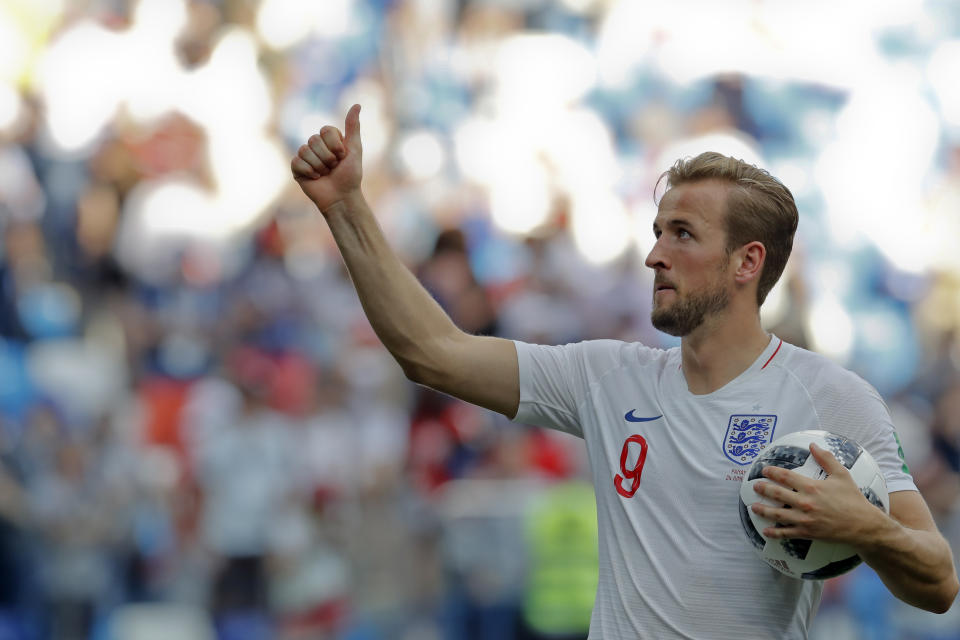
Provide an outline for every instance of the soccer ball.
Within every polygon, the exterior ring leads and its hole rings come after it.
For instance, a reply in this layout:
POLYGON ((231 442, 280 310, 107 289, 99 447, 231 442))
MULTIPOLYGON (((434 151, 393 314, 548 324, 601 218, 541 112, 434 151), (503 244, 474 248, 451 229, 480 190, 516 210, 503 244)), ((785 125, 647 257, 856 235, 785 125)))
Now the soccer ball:
POLYGON ((831 452, 849 471, 863 494, 871 503, 889 513, 889 496, 883 476, 873 457, 855 441, 822 430, 807 430, 788 434, 772 442, 753 463, 741 484, 739 506, 741 521, 748 539, 765 562, 785 574, 795 578, 819 580, 835 577, 849 571, 862 562, 851 545, 802 539, 768 539, 761 533, 764 528, 777 525, 772 521, 753 512, 751 505, 756 501, 775 506, 783 505, 756 493, 753 486, 756 481, 765 479, 761 470, 770 465, 792 470, 810 478, 823 479, 827 475, 810 453, 809 446, 812 442, 831 452))

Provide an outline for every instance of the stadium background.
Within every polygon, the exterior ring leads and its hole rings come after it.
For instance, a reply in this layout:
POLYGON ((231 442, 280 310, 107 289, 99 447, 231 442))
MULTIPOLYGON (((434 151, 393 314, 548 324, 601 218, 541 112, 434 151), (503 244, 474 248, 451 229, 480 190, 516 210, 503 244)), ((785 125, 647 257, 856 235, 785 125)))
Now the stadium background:
MULTIPOLYGON (((668 347, 676 343, 648 325, 651 278, 641 261, 651 245, 655 178, 677 157, 709 148, 759 162, 785 181, 799 201, 801 223, 793 259, 763 310, 766 325, 785 339, 829 355, 879 387, 895 418, 909 465, 942 530, 960 551, 960 150, 960 3, 928 0, 831 2, 550 0, 1 0, 0 28, 0 638, 223 638, 512 639, 515 626, 546 632, 558 609, 572 633, 590 605, 591 514, 580 441, 527 427, 410 385, 373 336, 323 223, 289 177, 289 156, 321 124, 338 124, 352 102, 363 103, 365 191, 395 248, 463 329, 553 344, 605 336, 668 347)), ((897 603, 868 569, 828 582, 812 638, 959 638, 960 610, 936 617, 897 603)))

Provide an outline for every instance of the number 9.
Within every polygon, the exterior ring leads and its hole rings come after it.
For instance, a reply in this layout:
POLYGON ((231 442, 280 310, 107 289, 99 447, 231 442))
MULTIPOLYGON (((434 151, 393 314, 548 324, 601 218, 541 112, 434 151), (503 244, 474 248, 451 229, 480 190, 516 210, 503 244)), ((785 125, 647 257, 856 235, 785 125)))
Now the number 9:
POLYGON ((646 440, 640 435, 635 434, 628 437, 625 441, 621 452, 620 461, 620 467, 622 475, 618 474, 614 477, 615 488, 620 495, 627 498, 632 498, 635 494, 639 487, 641 473, 644 466, 648 448, 646 440), (641 448, 637 461, 632 470, 627 470, 626 465, 629 452, 629 447, 631 443, 635 443, 639 444, 641 448), (623 483, 626 478, 632 481, 630 490, 623 488, 623 483))

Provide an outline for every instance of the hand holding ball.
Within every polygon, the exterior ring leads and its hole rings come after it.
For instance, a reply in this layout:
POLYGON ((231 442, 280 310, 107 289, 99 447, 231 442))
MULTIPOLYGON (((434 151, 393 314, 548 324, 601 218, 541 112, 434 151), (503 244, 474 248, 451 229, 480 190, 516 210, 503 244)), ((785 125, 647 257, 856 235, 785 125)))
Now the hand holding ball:
POLYGON ((854 441, 826 431, 809 430, 788 434, 772 442, 754 462, 741 484, 739 506, 741 519, 747 538, 764 561, 784 574, 803 579, 824 579, 843 574, 860 564, 861 560, 852 546, 845 543, 797 538, 773 538, 762 535, 765 528, 785 526, 754 512, 754 502, 780 508, 792 508, 791 505, 758 494, 753 486, 758 482, 770 482, 762 473, 769 466, 787 469, 814 480, 824 480, 828 475, 810 452, 811 443, 831 453, 850 474, 862 494, 875 506, 889 514, 889 497, 885 482, 878 465, 869 453, 854 441))

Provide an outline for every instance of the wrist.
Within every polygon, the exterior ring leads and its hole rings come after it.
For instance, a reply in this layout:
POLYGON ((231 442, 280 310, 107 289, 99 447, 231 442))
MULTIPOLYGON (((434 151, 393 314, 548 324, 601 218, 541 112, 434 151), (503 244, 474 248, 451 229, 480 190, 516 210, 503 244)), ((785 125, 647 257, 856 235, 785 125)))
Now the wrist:
POLYGON ((365 204, 365 200, 361 190, 359 187, 346 193, 342 198, 331 203, 321 209, 321 213, 326 219, 334 216, 346 214, 365 204))
POLYGON ((860 533, 857 540, 852 543, 861 554, 869 554, 890 547, 892 542, 897 536, 901 527, 899 523, 883 511, 871 505, 872 509, 871 515, 863 518, 860 533))

